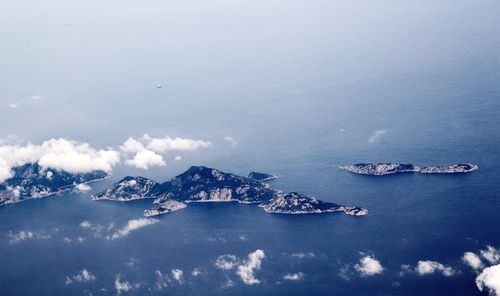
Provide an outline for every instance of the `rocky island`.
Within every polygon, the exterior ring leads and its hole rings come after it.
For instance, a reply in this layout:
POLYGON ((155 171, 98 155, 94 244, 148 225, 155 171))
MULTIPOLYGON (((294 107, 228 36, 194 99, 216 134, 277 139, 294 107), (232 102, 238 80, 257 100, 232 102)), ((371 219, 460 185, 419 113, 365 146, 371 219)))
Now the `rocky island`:
POLYGON ((106 177, 107 173, 103 171, 95 171, 87 173, 70 173, 65 171, 42 167, 35 162, 12 168, 13 176, 0 184, 0 206, 18 202, 29 199, 42 198, 75 188, 78 185, 102 179, 106 177))
POLYGON ((343 212, 349 215, 358 216, 362 216, 368 213, 366 209, 355 207, 345 207, 338 204, 322 201, 315 198, 306 196, 295 192, 291 192, 284 195, 281 195, 267 202, 260 205, 267 213, 282 214, 309 214, 320 213, 343 212))
POLYGON ((359 163, 352 165, 346 166, 342 168, 352 173, 367 175, 375 175, 377 176, 394 174, 401 173, 411 173, 434 174, 454 174, 469 173, 477 170, 479 166, 472 164, 459 164, 447 166, 418 166, 410 164, 386 163, 359 163))
POLYGON ((149 198, 154 198, 154 208, 144 212, 144 216, 152 216, 164 214, 185 208, 189 202, 237 202, 247 204, 259 204, 266 212, 284 214, 307 214, 320 213, 343 212, 349 215, 361 216, 367 214, 367 210, 354 207, 347 207, 333 203, 326 202, 310 197, 296 193, 284 194, 280 191, 271 188, 269 184, 254 179, 220 171, 216 169, 199 166, 193 166, 185 172, 164 183, 160 183, 141 177, 127 177, 114 184, 108 189, 101 193, 93 195, 94 200, 128 201, 149 198))

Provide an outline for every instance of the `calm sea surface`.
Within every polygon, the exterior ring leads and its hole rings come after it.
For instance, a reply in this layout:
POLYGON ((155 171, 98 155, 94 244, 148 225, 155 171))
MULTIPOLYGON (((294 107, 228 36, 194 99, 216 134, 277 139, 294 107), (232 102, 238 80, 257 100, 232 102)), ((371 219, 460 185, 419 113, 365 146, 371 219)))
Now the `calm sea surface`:
POLYGON ((461 256, 467 251, 477 252, 489 245, 500 248, 500 4, 496 1, 387 1, 375 4, 371 1, 229 1, 176 3, 117 1, 109 2, 21 1, 2 4, 0 15, 0 101, 0 137, 12 135, 34 143, 56 137, 66 137, 100 147, 118 146, 129 137, 170 135, 212 141, 211 149, 166 154, 167 167, 143 171, 120 165, 109 179, 91 184, 92 192, 70 192, 44 199, 0 207, 0 295, 115 295, 115 279, 131 284, 128 294, 216 295, 479 295, 473 271, 462 263, 461 256), (253 170, 278 174, 281 178, 271 183, 274 188, 305 193, 329 201, 368 208, 370 214, 362 218, 338 214, 290 216, 270 215, 256 206, 227 203, 189 205, 187 209, 156 218, 157 222, 113 241, 106 238, 150 207, 151 200, 120 203, 91 201, 90 196, 126 175, 142 175, 163 182, 193 165, 204 165, 243 175, 253 170), (400 162, 427 165, 444 165, 466 162, 478 164, 479 171, 465 175, 399 175, 383 177, 357 176, 338 168, 356 162, 400 162), (258 248, 265 252, 261 268, 254 274, 261 284, 245 285, 234 270, 220 270, 214 264, 219 255, 232 254, 243 260, 258 248), (402 264, 416 265, 419 260, 433 260, 455 269, 455 276, 400 274, 402 264), (375 256, 384 268, 382 275, 360 276, 353 266, 365 255, 375 256), (95 279, 81 283, 73 279, 83 268, 91 272, 95 279), (167 276, 166 286, 158 290, 158 271, 167 276), (284 275, 301 273, 302 281, 286 281, 284 275), (16 242, 12 239, 22 231, 33 236, 16 242), (173 268, 184 271, 179 282, 172 275, 173 268), (80 227, 83 221, 91 222, 92 228, 80 227), (231 137, 237 142, 232 144, 224 138, 231 137), (184 159, 173 162, 178 154, 184 159))

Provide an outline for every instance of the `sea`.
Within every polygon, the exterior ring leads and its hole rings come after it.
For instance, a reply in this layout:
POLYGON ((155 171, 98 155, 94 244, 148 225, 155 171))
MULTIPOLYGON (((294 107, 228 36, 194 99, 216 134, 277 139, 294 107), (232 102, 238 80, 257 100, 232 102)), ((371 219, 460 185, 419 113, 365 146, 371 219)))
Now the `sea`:
POLYGON ((3 143, 39 143, 57 137, 88 143, 93 147, 117 149, 128 137, 177 137, 210 141, 210 147, 193 151, 169 151, 165 157, 167 166, 141 170, 120 163, 108 179, 90 184, 91 191, 71 191, 54 196, 0 207, 0 295, 488 295, 476 286, 477 273, 462 261, 463 254, 500 246, 500 1, 394 1, 294 1, 269 0, 245 1, 101 1, 23 0, 1 4, 0 17, 0 137, 3 143), (123 232, 129 221, 143 221, 143 211, 151 207, 152 199, 127 202, 91 201, 91 196, 127 175, 146 177, 165 182, 194 165, 202 165, 241 175, 254 171, 276 174, 279 178, 268 183, 276 189, 303 193, 327 201, 366 208, 370 214, 360 218, 337 213, 312 215, 271 215, 256 206, 233 203, 190 204, 186 209, 153 218, 143 227, 123 232), (406 174, 383 176, 353 175, 340 167, 358 162, 392 162, 431 166, 464 163, 478 164, 479 170, 469 174, 443 175, 406 174), (362 273, 362 258, 375 259, 381 265, 374 274, 362 273), (418 261, 432 261, 442 266, 427 274, 418 273, 418 261), (234 264, 219 267, 222 258, 234 258, 234 264), (253 282, 245 282, 241 274, 249 271, 253 282), (254 259, 258 249, 265 255, 254 259), (123 236, 112 238, 121 228, 123 236))

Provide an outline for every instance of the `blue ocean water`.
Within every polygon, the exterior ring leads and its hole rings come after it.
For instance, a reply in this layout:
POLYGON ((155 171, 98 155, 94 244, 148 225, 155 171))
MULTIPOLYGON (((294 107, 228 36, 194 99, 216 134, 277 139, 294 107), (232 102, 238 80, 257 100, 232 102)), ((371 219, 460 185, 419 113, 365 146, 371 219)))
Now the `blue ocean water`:
POLYGON ((214 143, 213 148, 181 153, 182 161, 173 162, 176 153, 168 154, 166 167, 143 171, 120 165, 109 179, 92 184, 91 192, 70 192, 44 199, 0 207, 0 295, 116 295, 116 279, 131 286, 121 294, 142 295, 333 295, 481 295, 475 284, 476 273, 461 262, 464 252, 500 246, 500 167, 500 88, 500 8, 497 1, 388 1, 383 3, 331 1, 255 1, 248 3, 231 1, 170 3, 121 1, 112 3, 47 1, 35 2, 7 3, 0 13, 2 44, 0 59, 0 137, 15 136, 34 143, 56 137, 65 137, 103 147, 119 145, 130 136, 139 137, 144 133, 204 139, 214 143), (189 205, 187 209, 155 218, 159 221, 113 241, 106 238, 150 207, 150 200, 121 203, 91 201, 90 196, 126 175, 142 175, 163 182, 193 165, 204 165, 243 175, 255 170, 277 174, 281 177, 271 183, 275 188, 306 193, 328 201, 369 209, 366 217, 352 217, 340 214, 291 216, 269 215, 256 206, 227 203, 189 205), (411 174, 380 177, 352 175, 338 167, 349 163, 381 161, 436 165, 471 162, 480 166, 473 174, 444 176, 411 174), (266 253, 260 270, 254 272, 260 284, 246 285, 233 269, 225 271, 214 266, 218 256, 231 253, 243 261, 258 248, 266 253), (456 270, 454 276, 401 274, 403 264, 415 266, 419 260, 437 261, 456 270), (354 267, 364 255, 374 256, 385 269, 380 275, 361 276, 354 267), (73 277, 86 268, 95 278, 80 283, 73 277), (183 270, 182 281, 174 280, 173 269, 183 270), (300 274, 301 281, 284 280, 285 275, 300 274), (158 288, 158 270, 167 284, 158 288), (80 226, 85 220, 92 224, 91 229, 80 226), (24 240, 13 239, 24 230, 24 240), (223 138, 235 138, 235 146, 223 138))

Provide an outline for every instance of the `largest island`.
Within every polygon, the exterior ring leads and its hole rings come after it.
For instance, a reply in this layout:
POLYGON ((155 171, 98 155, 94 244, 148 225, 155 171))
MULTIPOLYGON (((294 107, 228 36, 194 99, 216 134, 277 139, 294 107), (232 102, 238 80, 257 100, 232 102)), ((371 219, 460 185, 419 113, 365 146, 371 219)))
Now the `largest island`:
MULTIPOLYGON (((188 170, 168 181, 161 183, 142 177, 126 177, 101 193, 93 195, 94 200, 128 201, 149 198, 154 199, 154 208, 145 211, 145 216, 152 216, 164 214, 185 208, 189 203, 198 202, 237 202, 245 204, 257 204, 267 212, 277 214, 311 214, 339 212, 355 216, 362 216, 367 214, 368 210, 358 207, 348 207, 334 203, 322 201, 296 192, 286 193, 274 189, 267 183, 260 181, 262 174, 253 172, 247 177, 241 176, 202 166, 192 166, 188 170)), ((270 176, 263 179, 272 179, 270 176)))

